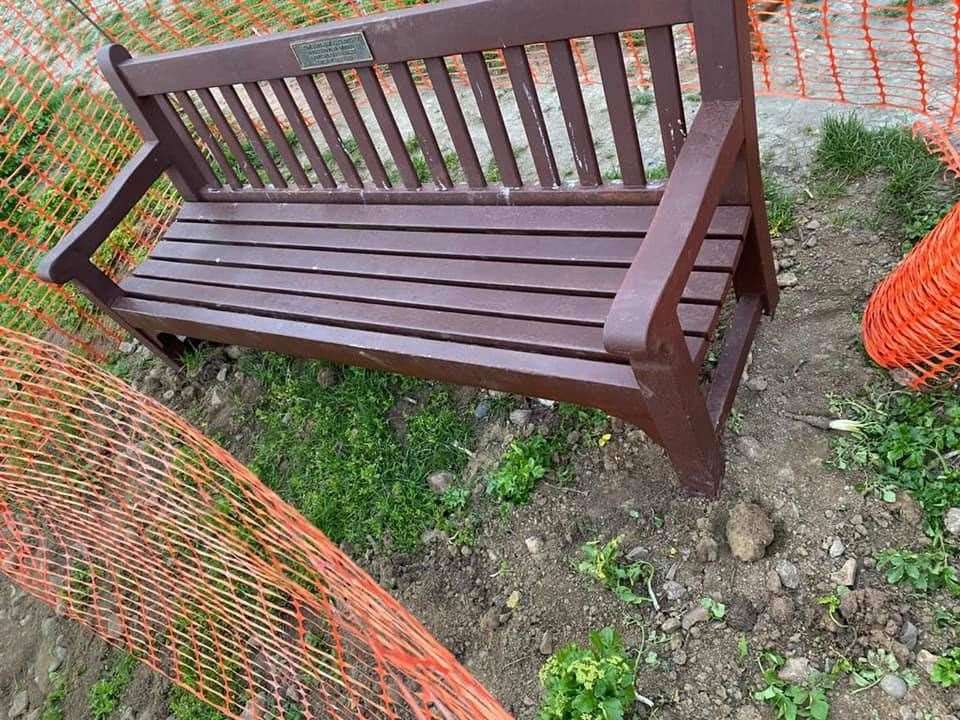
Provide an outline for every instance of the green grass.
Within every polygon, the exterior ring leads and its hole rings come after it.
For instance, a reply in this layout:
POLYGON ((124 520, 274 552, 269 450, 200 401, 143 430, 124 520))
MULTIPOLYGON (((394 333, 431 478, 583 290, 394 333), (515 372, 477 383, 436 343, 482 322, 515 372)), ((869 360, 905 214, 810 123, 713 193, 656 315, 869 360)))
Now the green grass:
POLYGON ((338 368, 338 381, 329 388, 317 383, 317 373, 323 364, 264 354, 243 359, 242 370, 258 378, 264 390, 255 412, 261 432, 253 448, 252 470, 335 541, 361 546, 382 542, 388 535, 397 550, 415 547, 424 531, 450 520, 442 498, 429 489, 425 479, 431 472, 446 470, 457 475, 465 464, 474 429, 446 388, 395 375, 349 367, 338 368), (407 411, 402 435, 387 420, 395 405, 407 411), (405 401, 408 396, 416 399, 415 406, 405 401))
POLYGON ((514 441, 508 448, 498 467, 490 476, 486 491, 500 501, 515 504, 521 504, 528 501, 536 485, 537 481, 544 477, 552 465, 553 450, 549 441, 541 435, 534 435, 529 438, 514 441))
POLYGON ((133 678, 134 671, 137 665, 136 657, 125 655, 113 666, 108 675, 97 681, 90 689, 88 695, 88 709, 93 720, 106 720, 112 716, 118 708, 122 697, 133 678))
POLYGON ((796 225, 796 195, 786 190, 782 184, 775 176, 767 175, 764 179, 764 189, 767 208, 770 233, 773 237, 778 237, 791 230, 796 225))
POLYGON ((66 697, 66 684, 61 674, 57 673, 50 673, 50 680, 51 689, 44 701, 39 720, 64 720, 64 704, 66 697))
POLYGON ((816 150, 814 175, 822 197, 838 193, 841 187, 852 180, 872 176, 882 176, 884 185, 879 200, 879 211, 897 223, 899 231, 912 243, 926 235, 960 197, 960 183, 945 179, 945 167, 939 159, 928 151, 923 141, 913 136, 909 129, 900 127, 867 128, 857 115, 827 117, 822 124, 820 141, 816 150))
POLYGON ((170 692, 169 701, 169 709, 171 716, 177 720, 226 720, 222 714, 190 693, 175 686, 170 692))

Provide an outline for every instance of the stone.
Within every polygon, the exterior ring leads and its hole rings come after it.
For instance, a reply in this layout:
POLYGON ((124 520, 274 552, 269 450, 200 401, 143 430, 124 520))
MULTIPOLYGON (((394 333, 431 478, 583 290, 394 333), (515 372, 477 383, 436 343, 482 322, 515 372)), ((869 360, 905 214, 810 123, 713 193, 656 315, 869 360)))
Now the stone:
POLYGON ((695 553, 698 560, 702 563, 707 563, 716 562, 718 558, 718 543, 711 537, 705 537, 699 541, 695 549, 695 553))
POLYGON ((746 384, 748 388, 756 392, 764 392, 768 387, 768 383, 767 379, 761 376, 754 376, 749 379, 746 384))
POLYGON ((735 720, 764 720, 759 710, 752 706, 744 706, 740 708, 735 716, 735 720))
POLYGON ((226 381, 229 368, 225 365, 219 369, 216 378, 216 380, 221 383, 226 381))
POLYGON ((789 561, 784 559, 777 562, 775 569, 783 586, 789 589, 795 589, 799 587, 800 580, 799 571, 796 565, 789 561))
POLYGON ((324 388, 332 387, 337 381, 337 372, 333 367, 327 366, 322 366, 318 368, 316 375, 316 381, 319 387, 324 388))
POLYGON ((849 558, 841 567, 839 570, 831 574, 832 581, 837 585, 848 587, 853 587, 856 583, 858 568, 858 564, 856 558, 849 558))
POLYGON ((44 638, 48 638, 52 636, 54 631, 56 628, 56 618, 52 616, 44 619, 41 623, 41 632, 44 638))
POLYGON ((539 651, 542 655, 549 656, 553 653, 553 642, 551 630, 545 630, 542 636, 538 647, 539 651))
POLYGON ((944 526, 948 533, 955 536, 960 535, 960 508, 950 508, 946 513, 944 517, 944 526))
POLYGON ((911 651, 915 650, 919 640, 919 631, 916 625, 909 621, 905 621, 898 636, 899 642, 903 644, 907 649, 911 651))
POLYGON ((445 493, 451 486, 455 479, 451 472, 445 471, 438 471, 428 475, 427 482, 433 492, 440 494, 445 493))
POLYGON ((212 408, 217 408, 223 405, 224 401, 220 393, 216 387, 210 391, 207 399, 208 405, 212 408))
POLYGON ((775 594, 780 594, 783 590, 783 585, 779 575, 776 570, 772 569, 765 574, 765 586, 768 591, 775 594))
POLYGON ((681 623, 679 619, 675 617, 669 617, 661 624, 661 630, 666 633, 673 633, 681 628, 681 623))
POLYGON ((636 562, 649 556, 649 551, 646 547, 638 545, 630 549, 625 556, 628 562, 636 562))
POLYGON ((509 417, 510 422, 515 425, 520 426, 526 425, 530 420, 532 412, 528 409, 523 408, 519 408, 510 412, 509 417))
POLYGON ((799 281, 798 276, 793 272, 784 272, 777 275, 777 281, 780 288, 790 288, 796 286, 799 281))
POLYGON ((756 624, 758 617, 758 613, 757 609, 751 601, 746 597, 742 595, 733 595, 727 603, 727 610, 725 618, 727 624, 734 629, 744 632, 752 632, 756 624))
POLYGON ((813 675, 815 671, 811 665, 809 659, 802 657, 792 657, 786 659, 785 663, 778 672, 777 677, 785 682, 797 684, 802 684, 808 681, 813 675))
POLYGON ((130 341, 126 341, 119 344, 119 351, 124 354, 131 354, 135 352, 137 347, 136 342, 130 341))
POLYGON ((916 664, 928 675, 932 674, 935 663, 941 658, 925 649, 921 649, 916 656, 916 664))
POLYGON ((766 512, 758 504, 742 502, 736 505, 731 511, 726 527, 727 541, 734 557, 744 562, 753 562, 764 557, 767 546, 774 540, 774 526, 766 512))
POLYGON ((231 345, 224 348, 224 353, 229 359, 234 361, 239 360, 243 353, 243 349, 239 346, 235 345, 231 345))
POLYGON ((162 393, 162 399, 168 402, 173 400, 176 396, 176 390, 172 389, 169 389, 162 393))
POLYGON ((525 544, 528 551, 533 555, 540 555, 543 551, 543 543, 541 539, 535 536, 532 536, 525 539, 525 544))
POLYGON ((835 537, 828 548, 828 555, 832 558, 836 559, 842 556, 845 550, 845 547, 842 541, 839 537, 835 537))
POLYGON ((795 612, 795 603, 789 596, 783 595, 778 595, 771 598, 768 607, 768 612, 771 618, 775 623, 783 625, 792 622, 795 612))
POLYGON ((13 720, 24 714, 28 708, 29 704, 29 698, 26 690, 21 690, 14 694, 11 704, 8 710, 8 716, 9 720, 13 720))
POLYGON ((901 700, 906 696, 908 689, 906 682, 896 674, 888 673, 880 680, 879 687, 888 695, 897 700, 901 700))
POLYGON ((704 607, 699 605, 685 612, 681 619, 681 625, 686 632, 697 625, 706 622, 710 619, 710 612, 704 607))
POLYGON ((474 417, 477 419, 482 419, 486 418, 489 414, 490 410, 490 405, 485 401, 481 401, 475 406, 474 413, 474 417))
POLYGON ((806 223, 805 228, 812 231, 818 230, 821 226, 820 220, 816 219, 811 219, 806 223))
POLYGON ((737 446, 741 453, 748 459, 755 462, 760 456, 761 452, 760 442, 753 437, 748 435, 741 435, 737 440, 737 446))
POLYGON ((662 588, 663 593, 669 601, 676 601, 682 598, 686 593, 686 588, 679 582, 673 580, 669 580, 663 583, 662 588))

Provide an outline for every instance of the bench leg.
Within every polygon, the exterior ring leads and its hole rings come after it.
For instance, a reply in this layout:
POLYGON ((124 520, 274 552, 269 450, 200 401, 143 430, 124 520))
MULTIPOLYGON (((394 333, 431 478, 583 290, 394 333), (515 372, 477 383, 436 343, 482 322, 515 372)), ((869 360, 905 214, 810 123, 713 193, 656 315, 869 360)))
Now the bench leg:
POLYGON ((696 371, 689 359, 681 356, 679 362, 651 361, 634 361, 633 366, 642 392, 647 400, 647 412, 654 425, 660 441, 677 472, 682 488, 690 494, 715 497, 719 495, 725 465, 720 440, 709 415, 705 398, 698 385, 696 371))

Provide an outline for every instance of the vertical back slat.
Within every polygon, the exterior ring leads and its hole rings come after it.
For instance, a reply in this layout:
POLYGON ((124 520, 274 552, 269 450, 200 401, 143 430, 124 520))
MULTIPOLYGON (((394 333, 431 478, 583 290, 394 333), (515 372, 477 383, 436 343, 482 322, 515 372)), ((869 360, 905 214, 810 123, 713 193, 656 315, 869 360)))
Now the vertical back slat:
POLYGON ((548 54, 573 154, 581 185, 591 187, 601 185, 601 176, 575 62, 569 40, 547 42, 548 54))
POLYGON ((678 72, 673 32, 671 27, 656 27, 645 30, 651 73, 664 148, 666 164, 668 171, 672 169, 685 139, 687 132, 680 81, 678 72))
POLYGON ((373 69, 369 68, 358 68, 357 73, 362 87, 366 95, 385 141, 404 185, 409 189, 417 189, 421 187, 420 181, 381 85, 373 69))
POLYGON ((203 154, 198 148, 181 118, 167 97, 163 95, 155 95, 154 97, 162 113, 193 162, 196 166, 207 185, 216 188, 222 187, 215 174, 203 154))
POLYGON ((531 71, 526 51, 522 45, 504 48, 504 57, 509 76, 540 183, 545 189, 559 186, 561 182, 537 90, 531 71))
POLYGON ((287 184, 266 147, 246 109, 235 90, 232 86, 227 85, 219 88, 219 89, 231 112, 250 143, 258 159, 264 168, 272 184, 278 188, 286 188, 287 184))
POLYGON ((485 60, 482 53, 464 53, 463 58, 467 73, 501 177, 502 184, 508 187, 518 188, 523 186, 513 149, 485 60))
POLYGON ((357 107, 356 102, 341 72, 337 71, 331 71, 324 74, 344 118, 373 181, 377 187, 385 189, 391 185, 382 161, 374 145, 369 132, 357 107))
POLYGON ((192 124, 197 135, 204 143, 224 175, 228 184, 235 190, 240 190, 241 184, 218 142, 191 98, 187 92, 175 92, 175 96, 192 124))
POLYGON ((231 153, 242 168, 246 179, 254 188, 263 188, 263 183, 256 168, 250 161, 243 149, 233 129, 210 90, 206 88, 197 89, 198 96, 227 145, 231 153))
POLYGON ((300 162, 289 143, 258 83, 252 82, 246 82, 243 86, 255 109, 281 157, 297 185, 302 189, 308 189, 312 187, 300 162))
POLYGON ((619 35, 614 33, 593 37, 594 45, 619 162, 621 178, 625 186, 634 187, 646 185, 646 180, 642 158, 619 35))
POLYGON ((311 166, 317 175, 319 181, 322 186, 329 189, 335 188, 336 184, 292 95, 285 81, 281 79, 268 81, 270 86, 281 107, 311 166))
POLYGON ((464 118, 463 112, 446 65, 444 58, 427 58, 425 62, 428 74, 453 143, 458 155, 459 161, 469 186, 473 188, 485 188, 486 183, 473 141, 464 118))
POLYGON ((449 189, 454 186, 433 130, 407 62, 390 64, 391 73, 401 99, 417 138, 422 152, 436 184, 439 188, 449 189))
POLYGON ((298 76, 296 80, 307 104, 327 144, 333 158, 344 177, 345 181, 350 188, 363 188, 363 183, 352 159, 344 148, 342 138, 311 76, 298 76))

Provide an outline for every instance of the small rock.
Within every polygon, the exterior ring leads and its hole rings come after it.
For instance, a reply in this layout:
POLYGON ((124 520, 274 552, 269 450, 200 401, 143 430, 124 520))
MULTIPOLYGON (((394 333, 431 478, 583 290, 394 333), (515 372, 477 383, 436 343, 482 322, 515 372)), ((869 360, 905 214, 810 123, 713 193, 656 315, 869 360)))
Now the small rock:
POLYGON ((916 659, 917 665, 928 675, 932 674, 935 663, 941 658, 925 649, 921 649, 917 654, 916 659))
POLYGON ((553 652, 553 642, 551 630, 545 630, 542 636, 538 647, 541 654, 547 656, 551 655, 553 652))
POLYGON ((662 590, 667 599, 671 601, 676 601, 682 598, 686 593, 686 589, 680 582, 669 580, 663 583, 662 590))
POLYGON ((795 589, 799 586, 800 580, 799 572, 797 566, 793 563, 787 560, 779 560, 775 568, 782 584, 789 589, 795 589))
POLYGON ((519 408, 510 412, 509 417, 510 422, 515 425, 520 426, 526 425, 530 420, 532 412, 528 409, 523 408, 519 408))
POLYGON ((661 624, 661 630, 666 633, 672 633, 681 628, 681 623, 679 619, 675 617, 669 617, 661 624))
POLYGON ((821 226, 820 221, 816 219, 812 219, 806 223, 805 228, 812 231, 818 230, 821 226))
POLYGON ((224 401, 219 392, 217 388, 213 388, 210 392, 207 399, 208 404, 212 408, 217 408, 223 405, 224 401))
POLYGON ((183 400, 190 401, 195 397, 196 393, 196 387, 193 385, 187 385, 182 388, 181 393, 181 397, 183 400))
POLYGON ((796 286, 799 281, 797 275, 793 272, 784 272, 777 275, 777 281, 780 288, 790 288, 796 286))
POLYGON ((229 359, 234 361, 239 360, 243 353, 243 349, 239 346, 235 345, 231 345, 224 348, 224 353, 229 359))
POLYGON ((737 444, 738 448, 746 458, 752 461, 756 461, 760 456, 761 449, 759 441, 753 437, 748 435, 743 435, 738 437, 737 444))
POLYGON ((162 399, 168 402, 173 400, 176 396, 176 391, 173 389, 167 389, 162 395, 162 399))
POLYGON ((802 684, 808 681, 814 673, 814 669, 811 666, 809 659, 802 657, 787 658, 783 666, 779 671, 777 677, 786 682, 797 684, 802 684))
POLYGON ((774 529, 773 524, 766 512, 758 505, 754 503, 739 503, 732 510, 726 526, 727 541, 735 558, 745 562, 752 562, 760 559, 765 556, 766 547, 774 540, 774 529))
POLYGON ((946 513, 944 517, 944 527, 950 534, 955 536, 960 535, 960 508, 950 508, 946 513))
POLYGON ((898 639, 908 650, 912 651, 916 648, 919 638, 919 631, 916 625, 909 621, 905 621, 901 629, 898 639))
POLYGON ((649 556, 649 551, 646 547, 638 545, 630 549, 625 556, 628 562, 636 562, 649 556))
POLYGON ((520 592, 515 590, 509 596, 506 601, 506 607, 511 610, 516 609, 519 605, 521 597, 520 592))
POLYGON ((337 381, 337 372, 333 367, 327 366, 322 366, 318 368, 316 375, 316 381, 319 387, 324 388, 332 387, 337 381))
POLYGON ((710 612, 704 607, 699 605, 685 612, 681 619, 681 625, 685 631, 689 631, 693 627, 697 625, 708 621, 710 617, 710 612))
POLYGON ((137 346, 136 342, 130 341, 120 342, 119 351, 124 354, 130 354, 136 351, 137 346))
POLYGON ((44 619, 41 623, 41 632, 44 638, 50 638, 56 628, 56 618, 52 616, 44 619))
POLYGON ((216 377, 216 380, 221 383, 226 381, 228 372, 228 367, 224 364, 219 370, 216 377))
POLYGON ((849 558, 841 567, 838 571, 834 572, 831 576, 832 581, 837 585, 848 587, 853 587, 856 583, 858 568, 858 564, 856 558, 849 558))
POLYGON ((765 577, 765 586, 768 591, 775 594, 780 594, 783 590, 783 585, 779 575, 776 570, 769 570, 765 577))
POLYGON ((540 555, 543 551, 543 543, 541 539, 535 536, 532 536, 525 539, 524 541, 528 551, 533 555, 540 555))
POLYGON ((782 625, 792 622, 795 612, 795 603, 789 596, 783 595, 778 595, 771 598, 768 608, 769 616, 773 619, 775 623, 782 625))
POLYGON ((674 665, 678 666, 682 666, 686 664, 687 660, 687 656, 684 650, 679 649, 674 652, 672 657, 672 661, 674 665))
POLYGON ((756 392, 764 392, 768 387, 768 383, 767 379, 761 376, 754 376, 749 379, 746 384, 748 388, 756 392))
POLYGON ((718 543, 711 537, 701 538, 695 549, 695 553, 698 560, 702 563, 707 563, 716 562, 718 558, 718 543))
POLYGON ((839 537, 835 537, 829 546, 828 553, 830 557, 836 559, 842 556, 845 550, 845 547, 842 541, 839 537))
POLYGON ((476 406, 474 410, 474 417, 477 419, 483 419, 489 415, 490 409, 490 404, 484 401, 480 401, 476 406))
POLYGON ((908 687, 905 681, 896 674, 888 673, 881 680, 879 686, 886 694, 897 700, 903 699, 907 693, 908 687))
POLYGON ((8 718, 12 720, 21 716, 27 709, 29 705, 29 698, 26 690, 21 690, 14 694, 11 705, 8 711, 8 718))
POLYGON ((447 491, 455 480, 454 476, 449 471, 437 471, 428 476, 427 481, 431 489, 437 494, 441 494, 447 491))
POLYGON ((758 612, 756 608, 750 600, 744 596, 740 595, 733 595, 727 603, 727 612, 725 618, 728 625, 733 628, 745 632, 752 632, 756 624, 758 616, 758 612))

